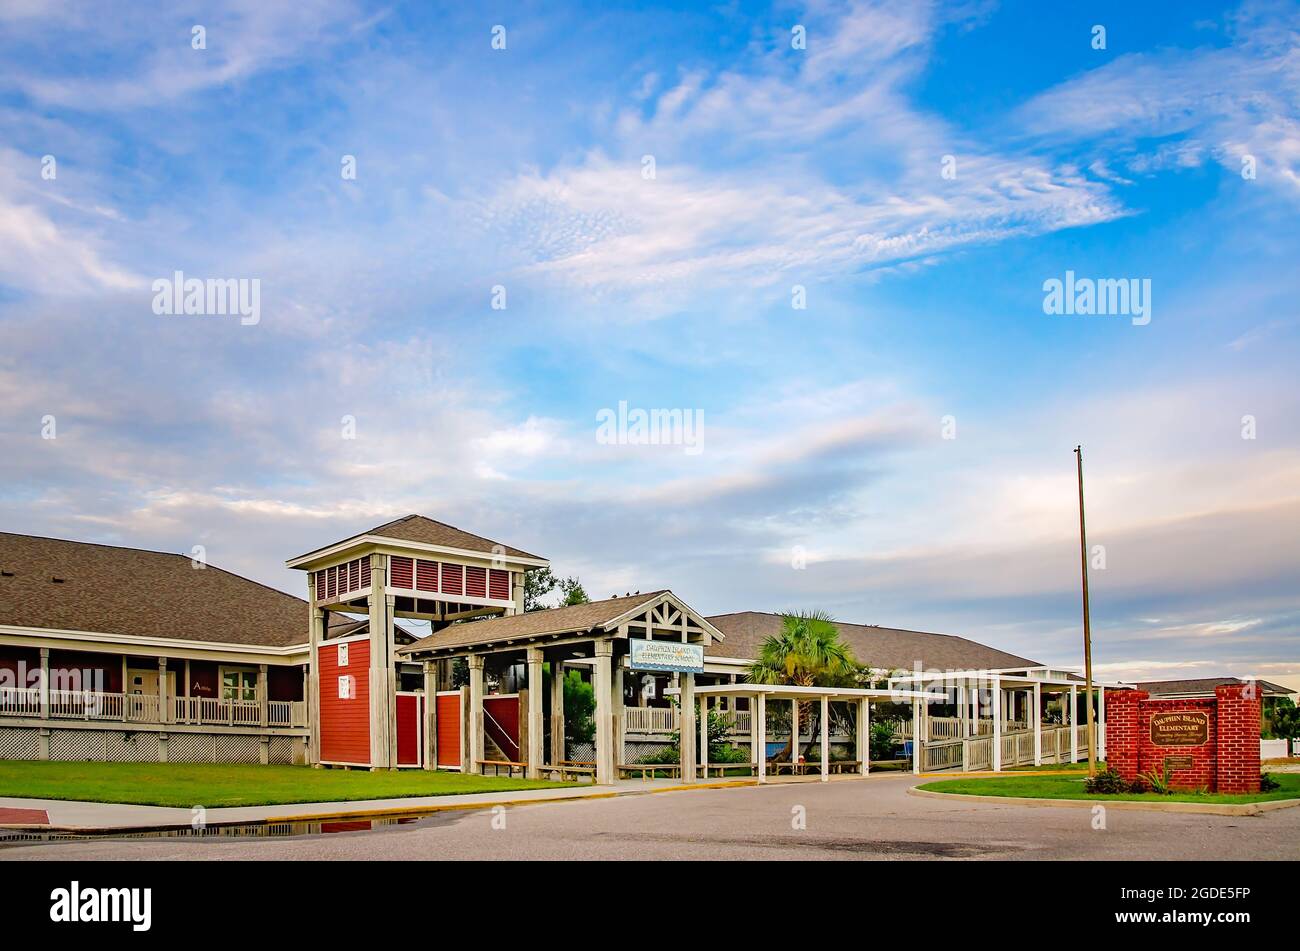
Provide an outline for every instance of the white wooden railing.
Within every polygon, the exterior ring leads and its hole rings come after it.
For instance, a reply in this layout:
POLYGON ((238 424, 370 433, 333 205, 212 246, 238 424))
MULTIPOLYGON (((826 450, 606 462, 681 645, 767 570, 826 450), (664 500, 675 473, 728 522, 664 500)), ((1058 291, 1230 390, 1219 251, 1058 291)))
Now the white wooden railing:
POLYGON ((257 701, 240 701, 211 698, 187 697, 176 697, 174 720, 179 723, 238 726, 259 725, 261 721, 261 707, 257 701))
POLYGON ((678 729, 677 706, 663 708, 641 707, 628 707, 624 709, 625 730, 629 732, 644 733, 667 733, 678 729))
POLYGON ((39 717, 41 713, 40 691, 35 688, 20 688, 6 687, 0 689, 0 715, 31 717, 39 717))
MULTIPOLYGON (((954 717, 928 717, 928 740, 939 741, 951 739, 961 739, 963 719, 954 717)), ((993 734, 993 719, 982 718, 972 722, 972 734, 978 736, 993 734)), ((910 720, 898 721, 896 736, 909 740, 913 735, 913 726, 910 720)), ((1003 728, 1004 734, 1026 729, 1027 725, 1023 722, 1009 721, 1003 728)))
MULTIPOLYGON (((924 744, 924 769, 963 768, 970 771, 992 769, 992 735, 953 740, 947 739, 934 740, 924 744)), ((1040 763, 1045 764, 1069 763, 1073 729, 1068 726, 1051 725, 1043 727, 1040 736, 1040 763)), ((1034 733, 1023 729, 1001 735, 1001 769, 1034 764, 1034 733)), ((1086 726, 1080 725, 1077 732, 1076 759, 1080 761, 1086 758, 1087 746, 1086 726)), ((1102 749, 1105 728, 1099 723, 1096 727, 1098 751, 1102 749)))
MULTIPOLYGON (((124 722, 162 724, 160 699, 157 695, 54 690, 48 692, 48 718, 62 720, 112 720, 124 722)), ((171 706, 171 722, 190 724, 240 726, 260 726, 262 722, 262 705, 256 701, 230 701, 211 698, 175 697, 171 706)), ((37 688, 0 688, 0 716, 42 718, 41 690, 37 688)), ((300 701, 267 701, 266 706, 266 725, 273 727, 307 727, 306 703, 300 701)))

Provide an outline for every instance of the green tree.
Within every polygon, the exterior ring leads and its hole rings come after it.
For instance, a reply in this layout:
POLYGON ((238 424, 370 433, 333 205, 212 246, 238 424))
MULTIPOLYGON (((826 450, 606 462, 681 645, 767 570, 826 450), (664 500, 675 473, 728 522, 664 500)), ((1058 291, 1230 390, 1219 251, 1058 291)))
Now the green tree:
POLYGON ((540 568, 526 571, 524 579, 524 612, 531 612, 544 609, 548 606, 541 602, 558 585, 558 580, 553 573, 550 568, 540 568))
POLYGON ((1274 738, 1283 739, 1293 739, 1300 738, 1300 711, 1289 697, 1278 697, 1273 700, 1272 709, 1269 715, 1270 727, 1274 738))
POLYGON ((579 671, 573 670, 567 672, 564 682, 564 707, 566 748, 576 743, 589 743, 593 741, 595 734, 594 716, 596 701, 592 685, 583 680, 579 671))
POLYGON ((525 572, 524 609, 526 613, 550 608, 551 605, 544 603, 544 599, 558 588, 561 594, 560 606, 589 603, 590 599, 580 581, 576 576, 561 578, 555 575, 550 568, 540 568, 525 572))
POLYGON ((590 599, 580 581, 575 575, 559 581, 558 585, 562 593, 561 606, 566 606, 589 603, 590 599))
MULTIPOLYGON (((784 614, 780 633, 766 639, 759 650, 758 657, 749 667, 749 680, 759 684, 834 687, 851 687, 860 685, 863 671, 841 638, 832 618, 823 611, 784 614)), ((820 704, 812 701, 799 701, 799 722, 812 725, 812 737, 817 737, 820 715, 820 704)), ((794 735, 777 757, 778 760, 788 760, 794 757, 794 735)), ((813 740, 804 755, 811 756, 813 740)))

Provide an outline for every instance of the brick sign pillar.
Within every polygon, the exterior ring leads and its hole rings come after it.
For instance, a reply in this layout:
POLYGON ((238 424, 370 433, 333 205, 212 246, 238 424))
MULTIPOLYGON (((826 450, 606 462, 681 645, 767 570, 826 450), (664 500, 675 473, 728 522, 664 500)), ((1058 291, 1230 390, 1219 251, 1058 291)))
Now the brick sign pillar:
POLYGON ((1217 790, 1222 793, 1259 792, 1261 703, 1258 686, 1254 684, 1219 685, 1215 691, 1217 706, 1216 728, 1218 753, 1217 790))
POLYGON ((1141 743, 1139 731, 1142 727, 1139 715, 1140 704, 1150 696, 1145 691, 1135 690, 1105 691, 1107 766, 1116 770, 1126 781, 1133 782, 1140 771, 1139 754, 1141 743))
POLYGON ((1204 788, 1223 793, 1259 792, 1260 762, 1259 732, 1260 702, 1257 686, 1237 684, 1217 687, 1214 698, 1152 700, 1145 691, 1133 690, 1106 691, 1107 764, 1130 783, 1146 772, 1167 772, 1173 787, 1194 789, 1204 788))

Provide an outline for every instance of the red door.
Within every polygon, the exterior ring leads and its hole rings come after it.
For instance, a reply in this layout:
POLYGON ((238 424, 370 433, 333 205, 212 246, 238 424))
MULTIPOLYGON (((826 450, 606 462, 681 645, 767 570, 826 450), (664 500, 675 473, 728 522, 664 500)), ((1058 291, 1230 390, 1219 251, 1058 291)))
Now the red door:
POLYGON ((399 692, 396 697, 397 715, 397 766, 418 767, 423 766, 423 696, 419 694, 399 692))
POLYGON ((458 769, 461 765, 461 695, 459 690, 437 694, 437 766, 441 768, 451 767, 458 769))

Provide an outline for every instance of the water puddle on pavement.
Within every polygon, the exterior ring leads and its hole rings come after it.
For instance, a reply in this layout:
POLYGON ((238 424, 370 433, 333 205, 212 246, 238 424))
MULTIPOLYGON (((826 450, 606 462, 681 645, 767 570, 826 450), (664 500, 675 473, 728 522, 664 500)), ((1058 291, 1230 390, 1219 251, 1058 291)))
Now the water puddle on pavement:
POLYGON ((368 818, 211 825, 200 828, 175 828, 129 831, 75 831, 27 829, 0 829, 0 848, 54 842, 135 839, 173 839, 284 838, 375 831, 414 824, 431 817, 425 813, 368 818))

